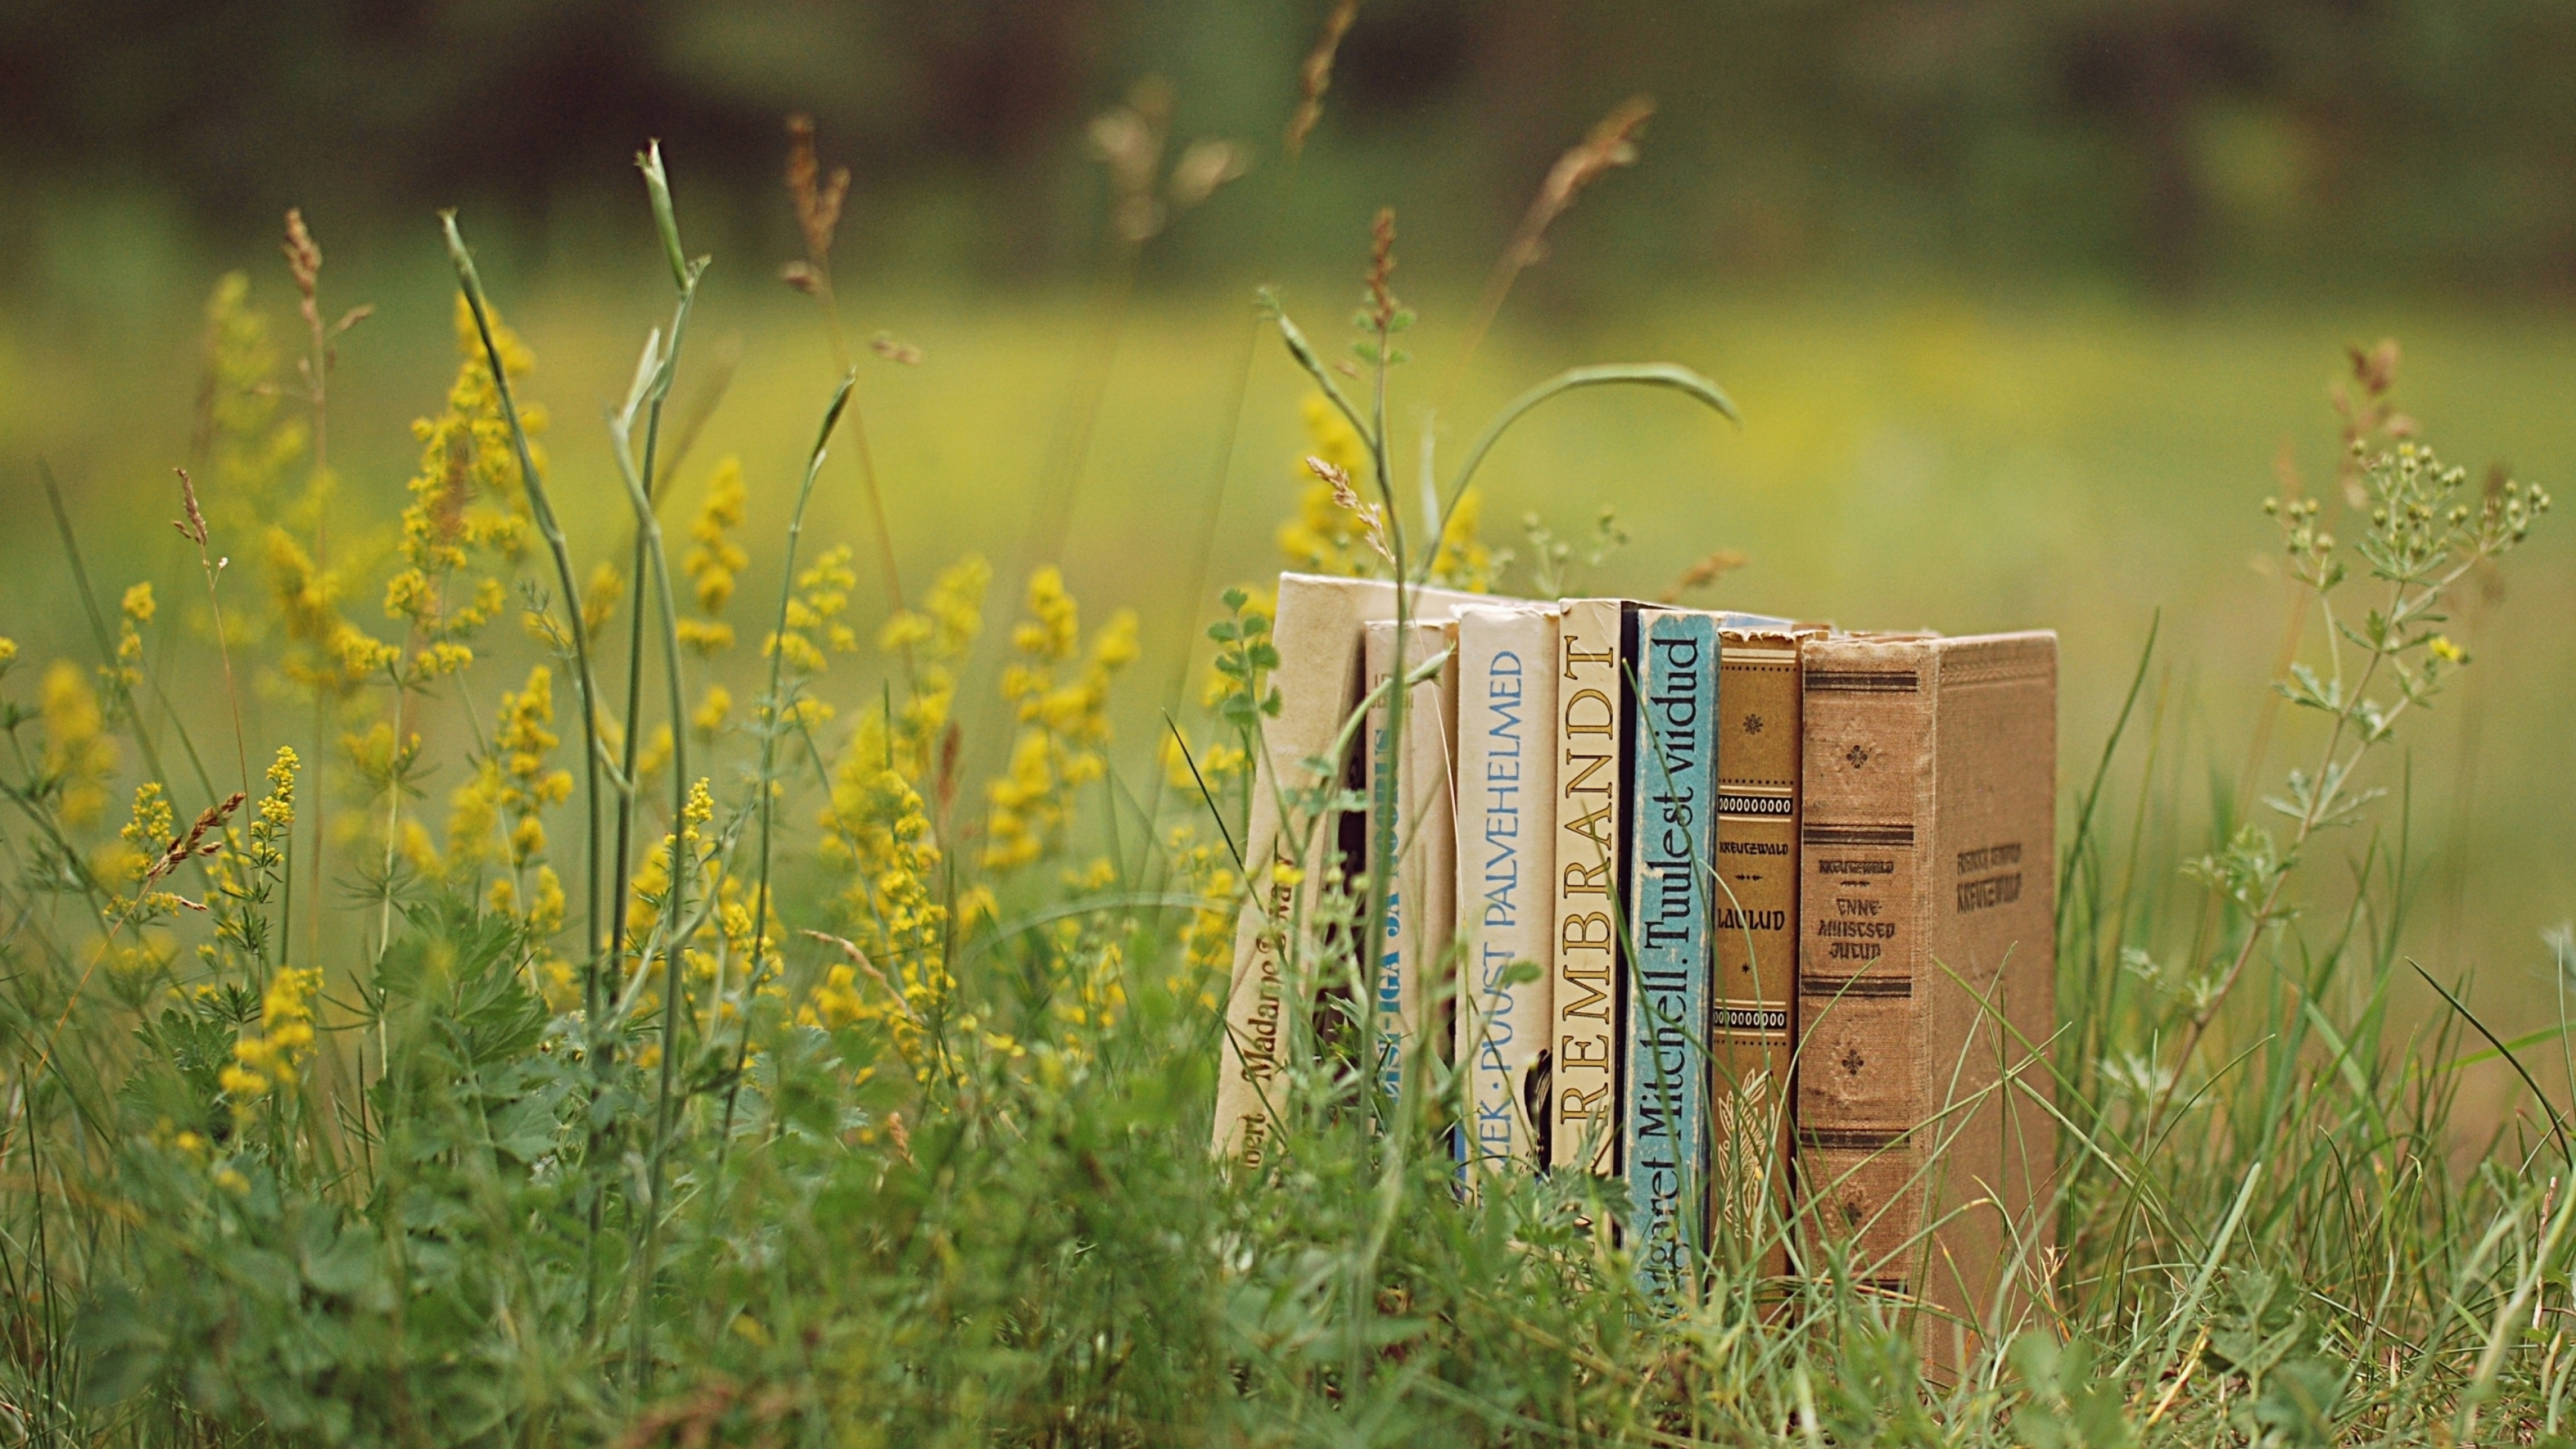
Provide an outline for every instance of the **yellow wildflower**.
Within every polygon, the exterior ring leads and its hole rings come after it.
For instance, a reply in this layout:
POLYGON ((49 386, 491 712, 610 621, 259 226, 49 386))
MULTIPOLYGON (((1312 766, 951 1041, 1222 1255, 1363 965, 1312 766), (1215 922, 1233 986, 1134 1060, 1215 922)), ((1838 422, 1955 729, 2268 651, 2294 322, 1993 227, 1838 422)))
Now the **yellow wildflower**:
POLYGON ((624 577, 615 566, 604 560, 596 565, 585 584, 581 608, 585 628, 594 636, 607 627, 613 618, 615 607, 622 597, 625 584, 624 577))
POLYGON ((283 520, 301 526, 320 498, 317 488, 290 510, 277 495, 277 485, 295 459, 304 453, 309 437, 305 419, 292 413, 280 418, 281 391, 277 385, 278 351, 270 337, 267 317, 248 305, 249 278, 235 271, 220 278, 208 300, 205 366, 200 424, 207 443, 207 466, 199 478, 206 507, 225 532, 242 535, 283 520))
POLYGON ((311 1055, 315 1038, 310 1003, 319 990, 321 973, 318 969, 279 968, 264 994, 257 1032, 242 1035, 235 1042, 232 1062, 223 1069, 218 1078, 237 1115, 246 1116, 274 1087, 294 1085, 303 1062, 311 1055))
POLYGON ((891 759, 891 766, 918 787, 928 777, 937 740, 947 724, 955 693, 954 665, 963 659, 982 630, 982 602, 990 582, 990 567, 979 555, 968 554, 938 574, 921 611, 901 610, 890 617, 878 635, 879 650, 909 659, 912 688, 889 732, 872 710, 862 715, 861 736, 874 741, 867 758, 881 762, 891 759))
POLYGON ((1004 775, 988 783, 987 845, 982 858, 986 867, 1009 868, 1040 859, 1060 837, 1071 810, 1073 791, 1106 775, 1107 699, 1113 677, 1137 655, 1137 621, 1132 611, 1121 611, 1094 635, 1088 660, 1073 680, 1058 684, 1055 671, 1078 656, 1080 631, 1077 608, 1055 567, 1045 566, 1032 577, 1028 598, 1030 617, 1014 630, 1013 643, 1021 658, 1005 668, 1001 683, 1003 697, 1016 705, 1022 728, 1004 775))
POLYGON ((739 460, 728 456, 718 464, 707 485, 707 498, 689 531, 694 542, 682 560, 700 610, 709 617, 720 615, 733 595, 738 574, 748 566, 748 557, 728 534, 742 524, 747 496, 739 460))
POLYGON ((522 690, 503 694, 490 754, 479 764, 475 777, 451 796, 449 851, 451 869, 466 869, 496 858, 492 843, 495 832, 505 832, 506 846, 498 857, 515 869, 527 867, 545 852, 542 810, 569 798, 574 784, 569 770, 549 768, 549 756, 560 741, 550 727, 554 721, 550 669, 534 665, 522 690))
POLYGON ((1329 399, 1317 393, 1306 398, 1301 410, 1309 441, 1292 463, 1292 475, 1301 482, 1298 510, 1277 532, 1277 540, 1290 569, 1343 576, 1366 576, 1373 573, 1380 559, 1368 544, 1360 521, 1336 502, 1332 485, 1316 477, 1303 460, 1312 455, 1356 478, 1367 477, 1370 465, 1364 441, 1329 399))
POLYGON ((106 782, 118 768, 118 745, 105 734, 105 717, 96 696, 77 665, 59 659, 49 667, 40 685, 39 712, 45 735, 44 767, 47 775, 62 781, 60 813, 66 825, 81 826, 96 820, 107 806, 106 782))
POLYGON ((173 840, 176 832, 174 812, 159 781, 146 781, 136 788, 129 820, 119 831, 119 844, 103 852, 96 871, 109 888, 117 890, 137 881, 173 840))
POLYGON ((318 567, 298 542, 282 528, 272 526, 266 534, 265 553, 271 600, 291 639, 304 650, 286 663, 288 677, 327 695, 344 696, 401 661, 401 649, 371 637, 342 617, 336 605, 342 588, 336 575, 318 567))
MULTIPOLYGON (((526 549, 530 523, 518 458, 471 308, 459 296, 455 313, 459 367, 440 416, 414 420, 413 433, 422 446, 421 461, 408 486, 412 498, 402 514, 401 550, 406 566, 387 583, 386 615, 406 622, 415 642, 404 675, 415 680, 438 677, 471 661, 455 648, 498 617, 506 598, 500 579, 489 574, 475 578, 460 598, 456 578, 479 549, 514 564, 526 549)), ((534 366, 517 335, 493 317, 494 337, 507 375, 515 381, 534 366)), ((604 579, 595 574, 580 607, 606 613, 621 585, 611 568, 604 579)), ((521 402, 521 427, 533 437, 545 428, 543 407, 521 402)), ((543 454, 532 440, 529 450, 543 467, 543 454)))
POLYGON ((854 878, 842 898, 855 943, 865 955, 893 972, 899 999, 882 1003, 859 1002, 848 1019, 886 1020, 892 1024, 896 1044, 918 1071, 922 1069, 920 1022, 954 990, 944 962, 949 912, 933 895, 930 887, 941 858, 921 797, 900 773, 853 749, 836 775, 825 841, 826 855, 850 865, 854 878))
POLYGON ((787 601, 785 630, 769 638, 763 654, 780 653, 797 675, 820 674, 828 668, 827 649, 834 654, 855 652, 859 639, 842 617, 848 605, 848 591, 857 581, 847 545, 827 549, 812 566, 798 574, 796 591, 787 601))
POLYGON ((724 728, 734 703, 729 691, 719 684, 709 684, 699 708, 692 715, 692 727, 700 736, 711 738, 724 728))
POLYGON ((1179 973, 1167 979, 1166 986, 1177 999, 1196 1000, 1212 1010, 1216 1003, 1214 985, 1221 970, 1230 969, 1243 884, 1229 853, 1211 843, 1201 842, 1187 825, 1172 831, 1167 850, 1177 888, 1201 899, 1179 930, 1182 947, 1179 973))
POLYGON ((1497 572, 1491 550, 1482 542, 1479 532, 1482 499, 1479 491, 1471 487, 1461 495, 1445 526, 1430 569, 1430 581, 1436 585, 1476 593, 1490 592, 1497 572))

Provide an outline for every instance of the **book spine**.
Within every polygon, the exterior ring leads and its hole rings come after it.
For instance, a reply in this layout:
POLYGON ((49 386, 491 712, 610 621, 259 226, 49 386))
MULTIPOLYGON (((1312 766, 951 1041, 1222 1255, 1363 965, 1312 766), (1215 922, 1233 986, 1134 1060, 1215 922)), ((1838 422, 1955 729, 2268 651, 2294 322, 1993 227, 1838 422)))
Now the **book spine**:
MULTIPOLYGON (((1447 1058, 1451 1041, 1444 1012, 1454 995, 1443 975, 1453 931, 1455 885, 1452 752, 1455 735, 1457 678, 1454 654, 1439 670, 1407 688, 1401 738, 1389 738, 1397 723, 1391 689, 1373 703, 1368 721, 1369 799, 1381 799, 1376 769, 1395 767, 1393 859, 1378 854, 1389 836, 1370 821, 1368 865, 1373 877, 1387 881, 1387 912, 1374 960, 1374 1056, 1381 1089, 1391 1101, 1423 1086, 1429 1053, 1447 1058)), ((1403 670, 1409 675, 1455 646, 1455 623, 1417 621, 1403 625, 1403 670)), ((1394 672, 1399 626, 1390 620, 1366 625, 1367 689, 1377 691, 1394 672)))
POLYGON ((1456 920, 1463 976, 1454 1059, 1468 1066, 1467 1123, 1460 1135, 1461 1156, 1470 1181, 1507 1166, 1543 1167, 1540 1145, 1547 1106, 1542 1075, 1551 1006, 1549 893, 1553 875, 1558 613, 1551 609, 1470 609, 1460 614, 1456 920))
POLYGON ((1922 855, 1925 899, 1927 1086, 1918 1150, 1929 1166, 1923 1216, 1933 1229, 1914 1292, 1932 1307, 1918 1314, 1917 1333, 1928 1378, 1953 1381, 1982 1349, 2009 1340, 2031 1317, 2055 1242, 2050 1200, 2056 1162, 2056 1120, 2045 1050, 2055 1028, 2055 638, 2042 632, 1942 641, 1937 654, 1935 828, 1922 855))
POLYGON ((1616 600, 1572 600, 1563 605, 1557 651, 1556 774, 1551 836, 1555 849, 1552 914, 1548 1156, 1550 1166, 1607 1175, 1618 1172, 1618 1097, 1625 959, 1617 918, 1623 909, 1619 868, 1625 845, 1624 817, 1626 689, 1621 653, 1632 612, 1616 600))
MULTIPOLYGON (((1277 1126, 1276 1078, 1303 1028, 1289 1016, 1302 1008, 1294 978, 1311 957, 1298 946, 1318 897, 1337 866, 1357 861, 1348 851, 1339 813, 1313 818, 1293 803, 1315 788, 1331 783, 1340 761, 1325 761, 1322 775, 1308 763, 1330 752, 1356 701, 1362 620, 1395 611, 1396 589, 1388 582, 1282 573, 1271 635, 1279 660, 1270 677, 1280 708, 1264 724, 1255 758, 1256 778, 1242 850, 1249 877, 1237 924, 1211 1136, 1213 1152, 1257 1167, 1266 1161, 1277 1126)), ((1411 592, 1414 611, 1427 614, 1481 601, 1478 596, 1420 588, 1411 592)))
POLYGON ((1847 1242, 1862 1284, 1895 1295, 1911 1294, 1924 1195, 1915 1129, 1923 1123, 1929 1067, 1923 983, 1929 878, 1919 854, 1933 827, 1934 653, 1927 641, 1879 641, 1845 636, 1808 639, 1801 648, 1803 704, 1800 942, 1797 1007, 1800 1035, 1795 1128, 1806 1226, 1821 1238, 1847 1242))
POLYGON ((1719 646, 1714 615, 1690 611, 1643 610, 1638 616, 1632 713, 1628 909, 1632 962, 1623 1131, 1633 1249, 1642 1279, 1657 1298, 1674 1301, 1684 1290, 1701 1237, 1707 1169, 1708 1024, 1712 968, 1708 873, 1714 861, 1719 646))
POLYGON ((1799 905, 1798 845, 1801 699, 1797 635, 1787 630, 1725 627, 1721 632, 1716 865, 1712 901, 1716 971, 1712 1017, 1711 1237, 1720 1256, 1774 1280, 1787 1275, 1791 1145, 1790 1136, 1799 905))

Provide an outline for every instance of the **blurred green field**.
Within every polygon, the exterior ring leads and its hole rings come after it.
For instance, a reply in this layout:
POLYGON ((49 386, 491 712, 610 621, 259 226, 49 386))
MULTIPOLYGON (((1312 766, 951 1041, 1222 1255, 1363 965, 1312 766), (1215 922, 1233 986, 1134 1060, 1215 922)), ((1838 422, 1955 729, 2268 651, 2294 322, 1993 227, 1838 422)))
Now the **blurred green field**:
MULTIPOLYGON (((1636 537, 1589 584, 1651 594, 1712 548, 1751 558, 1709 601, 1874 627, 2056 627, 2065 643, 2061 773, 2070 790, 2089 770, 2158 610, 2164 627, 2147 703, 2167 736, 2150 783, 2127 756, 2113 793, 2164 802, 2149 823, 2192 851, 2215 798, 2234 789, 2289 602, 2260 504, 2283 457, 2330 494, 2336 436, 2325 398, 2344 344, 2397 335, 2407 350, 2399 398, 2448 457, 2477 471, 2495 459, 2560 490, 2576 475, 2576 316, 2555 305, 2485 313, 2453 306, 2216 301, 2174 310, 2079 292, 2001 299, 1919 288, 1813 288, 1779 296, 1680 291, 1653 305, 1497 330, 1439 419, 1453 453, 1502 399, 1550 371, 1588 361, 1673 359, 1717 377, 1744 409, 1740 431, 1665 395, 1594 392, 1549 405, 1506 442, 1483 473, 1486 540, 1513 545, 1532 510, 1565 533, 1611 503, 1636 537)), ((1002 573, 990 613, 1008 610, 1033 510, 1064 459, 1077 401, 1106 369, 1067 535, 1050 548, 1087 610, 1139 609, 1147 652, 1120 702, 1121 742, 1141 774, 1177 652, 1195 641, 1217 588, 1277 569, 1274 527, 1294 504, 1303 381, 1244 299, 1144 293, 1118 322, 1081 294, 999 295, 878 281, 845 294, 855 337, 882 329, 924 351, 916 368, 861 354, 860 395, 904 579, 916 595, 939 563, 974 548, 1002 573), (1219 487, 1230 397, 1252 348, 1239 436, 1219 487), (1206 588, 1189 593, 1215 505, 1206 588)), ((2551 519, 2495 599, 2452 626, 2480 663, 2381 767, 2412 804, 2418 956, 2439 975, 2476 972, 2476 1000, 2509 1024, 2547 1021, 2556 1009, 2536 932, 2576 912, 2576 818, 2568 808, 2576 693, 2576 531, 2551 519)), ((41 451, 64 477, 103 592, 149 576, 170 600, 190 598, 193 569, 171 532, 169 468, 187 457, 196 350, 194 299, 147 285, 107 308, 0 319, 0 623, 36 654, 87 647, 30 462, 41 451)), ((526 393, 548 405, 555 486, 582 568, 625 547, 598 408, 621 391, 663 295, 640 257, 631 281, 490 269, 497 300, 538 356, 526 393)), ((716 457, 738 454, 752 479, 747 597, 764 597, 798 466, 834 376, 825 334, 809 306, 733 277, 698 314, 694 364, 739 338, 739 374, 682 474, 670 517, 684 522, 716 457)), ((326 298, 383 308, 349 340, 334 387, 335 538, 385 534, 416 460, 407 422, 435 408, 454 366, 445 273, 426 256, 344 284, 326 275, 326 298)), ((1408 433, 1451 376, 1464 297, 1425 283, 1417 362, 1400 373, 1394 417, 1408 433)), ((830 462, 808 541, 859 546, 863 634, 884 612, 849 438, 830 462)), ((1332 279, 1289 287, 1288 304, 1318 339, 1339 337, 1353 287, 1332 279)), ((292 315, 283 279, 259 269, 253 295, 285 327, 292 315)), ((828 691, 846 702, 874 697, 874 673, 842 667, 828 691)), ((2275 778, 2302 736, 2286 721, 2263 779, 2275 778)), ((352 615, 370 622, 381 577, 352 589, 352 615)))

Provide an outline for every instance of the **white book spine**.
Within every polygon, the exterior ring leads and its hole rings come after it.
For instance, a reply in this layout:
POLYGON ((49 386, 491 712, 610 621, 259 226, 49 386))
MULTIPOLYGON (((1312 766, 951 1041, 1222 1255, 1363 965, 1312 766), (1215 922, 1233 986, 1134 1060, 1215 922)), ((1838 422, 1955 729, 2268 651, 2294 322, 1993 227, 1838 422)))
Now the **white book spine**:
MULTIPOLYGON (((1453 994, 1445 974, 1454 922, 1454 744, 1456 724, 1456 661, 1453 654, 1436 672, 1409 687, 1400 740, 1387 740, 1394 726, 1393 689, 1380 696, 1370 712, 1365 745, 1370 765, 1369 798, 1378 799, 1377 767, 1390 760, 1396 765, 1395 855, 1391 862, 1380 857, 1384 837, 1372 817, 1369 838, 1370 873, 1389 882, 1384 933, 1373 954, 1375 1061, 1382 1090, 1395 1099, 1422 1064, 1426 1049, 1448 1056, 1446 1007, 1453 994)), ((1455 646, 1457 625, 1446 620, 1408 622, 1404 632, 1403 669, 1409 677, 1455 646)), ((1398 626, 1390 620, 1366 625, 1366 680, 1374 692, 1393 674, 1398 626)))
POLYGON ((1455 1060, 1467 1067, 1467 1114, 1459 1145, 1470 1180, 1510 1165, 1537 1167, 1546 1102, 1544 1077, 1534 1081, 1551 1032, 1553 893, 1558 611, 1552 607, 1460 610, 1458 629, 1458 765, 1456 922, 1462 980, 1456 1019, 1455 1060))
MULTIPOLYGON (((1272 678, 1282 707, 1264 726, 1251 811, 1242 849, 1251 876, 1237 928, 1211 1136, 1213 1151, 1257 1167, 1265 1163, 1277 1127, 1282 1049, 1292 1034, 1286 1014, 1302 1008, 1291 986, 1300 945, 1294 938, 1338 846, 1332 820, 1283 820, 1279 801, 1318 783, 1303 762, 1329 751, 1356 698, 1361 622, 1394 611, 1397 591, 1388 582, 1291 574, 1281 575, 1272 638, 1281 660, 1272 678)), ((1481 601, 1475 596, 1423 588, 1412 592, 1414 610, 1431 613, 1481 601)))

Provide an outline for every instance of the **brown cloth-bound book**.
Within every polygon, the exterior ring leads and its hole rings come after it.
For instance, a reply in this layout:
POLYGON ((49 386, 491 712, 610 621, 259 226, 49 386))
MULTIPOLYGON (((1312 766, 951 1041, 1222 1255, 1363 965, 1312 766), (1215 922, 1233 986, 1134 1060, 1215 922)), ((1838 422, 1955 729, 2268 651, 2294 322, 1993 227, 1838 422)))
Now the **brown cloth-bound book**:
POLYGON ((1790 1263, 1782 1229, 1790 1210, 1790 1136, 1798 898, 1798 800, 1801 763, 1800 637, 1819 629, 1729 615, 1720 631, 1717 828, 1711 894, 1716 971, 1712 999, 1711 1251, 1770 1280, 1785 1277, 1790 1263))
POLYGON ((1851 1243, 1851 1268, 1863 1283, 1905 1302, 1929 1373, 1944 1379, 2024 1326, 2053 1236, 2050 1202, 2057 1149, 2044 1051, 2053 1026, 2056 636, 2042 632, 1959 638, 1836 635, 1804 640, 1797 1165, 1807 1231, 1851 1243))

